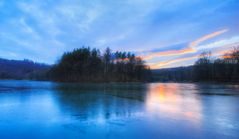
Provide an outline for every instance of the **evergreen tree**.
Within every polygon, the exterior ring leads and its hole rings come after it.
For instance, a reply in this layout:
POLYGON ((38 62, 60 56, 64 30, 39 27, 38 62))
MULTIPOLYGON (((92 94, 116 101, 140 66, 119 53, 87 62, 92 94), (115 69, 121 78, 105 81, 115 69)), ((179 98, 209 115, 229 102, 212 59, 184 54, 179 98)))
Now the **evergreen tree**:
POLYGON ((56 81, 69 82, 141 82, 150 79, 150 70, 144 63, 140 57, 136 57, 134 54, 123 52, 118 52, 112 53, 110 49, 111 48, 107 48, 102 56, 99 50, 94 48, 94 49, 87 48, 83 47, 84 48, 76 49, 71 52, 65 53, 57 64, 53 66, 49 73, 51 78, 56 81))

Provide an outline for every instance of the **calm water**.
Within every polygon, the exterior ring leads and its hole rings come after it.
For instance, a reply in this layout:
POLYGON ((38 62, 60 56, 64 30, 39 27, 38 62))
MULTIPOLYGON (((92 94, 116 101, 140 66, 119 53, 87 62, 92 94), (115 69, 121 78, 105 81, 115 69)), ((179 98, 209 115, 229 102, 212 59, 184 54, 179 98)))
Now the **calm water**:
POLYGON ((216 85, 194 84, 161 83, 139 84, 59 84, 48 82, 20 81, 0 81, 0 139, 9 138, 53 138, 58 139, 62 138, 107 139, 156 139, 160 138, 167 139, 175 138, 190 139, 209 139, 213 138, 218 139, 239 139, 239 85, 216 85))

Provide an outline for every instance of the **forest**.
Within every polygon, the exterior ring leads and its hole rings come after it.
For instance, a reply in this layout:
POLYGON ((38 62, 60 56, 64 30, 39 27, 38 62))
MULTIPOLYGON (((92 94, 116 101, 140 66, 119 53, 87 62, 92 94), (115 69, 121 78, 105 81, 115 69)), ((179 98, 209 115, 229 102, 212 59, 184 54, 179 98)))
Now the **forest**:
POLYGON ((49 65, 38 63, 28 60, 12 60, 0 59, 0 79, 18 79, 41 80, 48 80, 62 82, 146 82, 150 81, 157 82, 224 82, 239 82, 239 46, 232 49, 232 50, 225 54, 220 58, 213 58, 211 52, 203 52, 199 57, 195 64, 190 66, 162 69, 150 70, 150 69, 141 58, 129 52, 118 52, 120 51, 112 52, 109 47, 102 53, 98 49, 86 47, 79 48, 69 52, 64 53, 57 63, 53 65, 49 65))
POLYGON ((232 50, 227 53, 226 53, 220 58, 214 59, 212 56, 211 52, 204 52, 200 55, 198 60, 196 61, 194 65, 186 67, 181 67, 164 69, 154 70, 152 71, 153 77, 153 81, 173 81, 177 82, 182 81, 189 82, 187 81, 196 82, 239 82, 239 47, 234 47, 232 50))
POLYGON ((150 72, 150 67, 146 66, 144 61, 140 58, 129 52, 118 52, 120 51, 113 52, 108 48, 101 54, 100 50, 94 48, 92 49, 88 47, 81 47, 83 48, 76 49, 71 52, 67 52, 63 54, 63 55, 57 64, 53 65, 53 66, 49 72, 49 78, 52 80, 62 82, 142 82, 149 81, 151 77, 150 72))

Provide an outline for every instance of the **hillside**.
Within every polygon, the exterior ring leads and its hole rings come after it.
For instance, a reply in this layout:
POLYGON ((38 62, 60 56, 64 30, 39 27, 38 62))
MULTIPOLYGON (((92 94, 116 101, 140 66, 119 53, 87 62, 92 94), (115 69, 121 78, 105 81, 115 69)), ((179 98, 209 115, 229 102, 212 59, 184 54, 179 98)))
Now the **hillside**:
POLYGON ((29 60, 9 60, 0 58, 0 79, 30 79, 45 80, 46 78, 46 74, 44 73, 49 70, 50 66, 45 64, 37 63, 34 62, 29 60))
POLYGON ((188 66, 186 67, 180 67, 172 68, 158 69, 152 70, 152 80, 155 81, 160 81, 165 82, 172 81, 176 82, 187 81, 192 81, 193 79, 193 66, 188 66))

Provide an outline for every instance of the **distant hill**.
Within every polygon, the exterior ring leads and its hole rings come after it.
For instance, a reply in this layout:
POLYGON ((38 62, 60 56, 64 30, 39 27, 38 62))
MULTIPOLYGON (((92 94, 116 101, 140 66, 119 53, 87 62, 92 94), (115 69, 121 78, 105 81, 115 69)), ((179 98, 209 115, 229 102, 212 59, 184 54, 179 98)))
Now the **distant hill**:
POLYGON ((45 64, 40 63, 36 63, 32 61, 28 60, 9 60, 0 58, 0 79, 28 79, 45 80, 46 78, 46 73, 50 68, 50 66, 45 64))
POLYGON ((151 71, 152 73, 152 80, 155 81, 160 81, 165 82, 172 81, 177 82, 181 81, 179 82, 186 81, 193 81, 194 79, 193 70, 193 66, 189 66, 185 67, 181 67, 171 68, 160 69, 156 69, 151 71))

